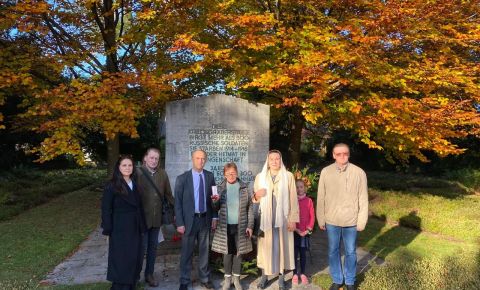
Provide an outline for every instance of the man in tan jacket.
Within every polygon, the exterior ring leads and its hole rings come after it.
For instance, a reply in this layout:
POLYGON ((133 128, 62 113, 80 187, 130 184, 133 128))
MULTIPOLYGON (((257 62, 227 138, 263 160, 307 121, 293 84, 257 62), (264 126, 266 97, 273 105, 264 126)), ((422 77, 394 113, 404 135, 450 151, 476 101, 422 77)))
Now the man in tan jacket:
POLYGON ((347 290, 353 290, 355 285, 357 259, 356 254, 356 246, 357 232, 364 230, 368 217, 368 203, 367 180, 365 172, 357 166, 348 162, 350 153, 348 145, 340 143, 334 146, 333 151, 333 156, 335 163, 324 168, 321 172, 318 188, 317 201, 317 219, 321 230, 327 230, 329 250, 329 264, 330 272, 333 282, 330 288, 332 290, 337 290, 345 283, 347 290), (342 268, 340 253, 340 241, 343 240, 345 252, 344 266, 342 268))

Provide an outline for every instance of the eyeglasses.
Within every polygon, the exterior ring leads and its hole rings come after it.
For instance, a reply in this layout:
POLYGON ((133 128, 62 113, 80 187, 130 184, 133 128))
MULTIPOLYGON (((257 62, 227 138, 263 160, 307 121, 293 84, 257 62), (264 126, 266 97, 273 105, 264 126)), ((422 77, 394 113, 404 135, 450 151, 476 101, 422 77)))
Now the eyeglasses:
POLYGON ((333 155, 338 156, 349 156, 349 153, 347 152, 338 152, 340 153, 336 153, 333 155))

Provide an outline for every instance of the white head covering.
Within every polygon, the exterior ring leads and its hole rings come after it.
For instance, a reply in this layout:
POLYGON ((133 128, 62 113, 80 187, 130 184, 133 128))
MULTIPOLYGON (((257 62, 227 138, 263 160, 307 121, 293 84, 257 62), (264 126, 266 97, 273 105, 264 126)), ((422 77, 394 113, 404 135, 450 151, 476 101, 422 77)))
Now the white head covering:
POLYGON ((265 232, 270 231, 272 227, 279 228, 283 226, 287 219, 289 211, 288 177, 286 168, 283 163, 280 152, 273 151, 268 153, 267 158, 262 170, 259 174, 259 182, 260 188, 266 188, 266 196, 262 197, 260 201, 261 218, 260 219, 260 229, 265 232), (272 217, 272 209, 273 189, 269 187, 273 184, 269 182, 267 178, 271 178, 270 171, 268 165, 268 158, 271 153, 276 153, 280 155, 281 168, 275 178, 279 183, 278 187, 280 192, 277 195, 275 214, 276 213, 275 217, 272 217), (275 219, 273 224, 273 218, 275 219))

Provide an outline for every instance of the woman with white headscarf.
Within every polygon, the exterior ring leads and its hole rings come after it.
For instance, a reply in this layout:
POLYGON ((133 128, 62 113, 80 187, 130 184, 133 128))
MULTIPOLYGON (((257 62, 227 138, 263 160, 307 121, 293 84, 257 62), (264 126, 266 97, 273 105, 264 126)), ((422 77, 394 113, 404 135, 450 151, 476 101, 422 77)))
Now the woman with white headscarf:
POLYGON ((261 172, 256 176, 254 186, 254 194, 252 199, 254 203, 260 203, 259 207, 260 217, 260 225, 258 241, 257 266, 262 269, 262 276, 256 288, 265 289, 267 282, 267 275, 274 275, 279 274, 278 283, 279 289, 284 289, 284 275, 285 271, 295 269, 294 252, 294 237, 293 232, 299 219, 299 215, 298 202, 295 183, 295 179, 292 173, 287 171, 283 163, 280 151, 276 150, 271 150, 268 154, 267 159, 261 172))

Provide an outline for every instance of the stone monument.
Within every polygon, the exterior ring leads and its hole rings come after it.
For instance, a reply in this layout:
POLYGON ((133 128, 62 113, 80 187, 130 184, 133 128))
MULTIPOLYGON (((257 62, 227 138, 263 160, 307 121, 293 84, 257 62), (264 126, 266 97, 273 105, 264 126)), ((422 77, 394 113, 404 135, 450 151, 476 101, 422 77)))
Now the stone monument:
POLYGON ((264 163, 269 149, 270 107, 264 104, 254 103, 236 97, 220 94, 213 95, 171 102, 166 105, 166 154, 165 167, 170 179, 173 188, 178 175, 191 168, 191 152, 198 148, 207 152, 208 158, 205 169, 213 172, 217 183, 223 179, 223 165, 228 162, 235 162, 238 168, 239 176, 242 181, 250 183, 252 188, 255 175, 260 172, 264 163))

